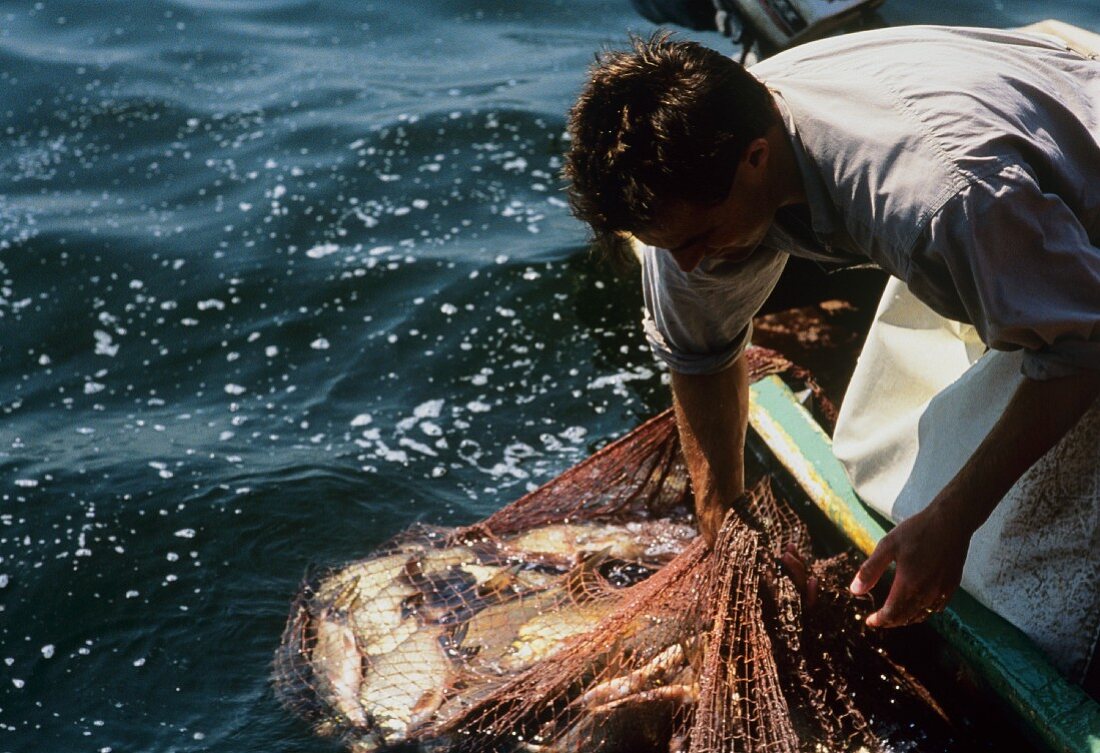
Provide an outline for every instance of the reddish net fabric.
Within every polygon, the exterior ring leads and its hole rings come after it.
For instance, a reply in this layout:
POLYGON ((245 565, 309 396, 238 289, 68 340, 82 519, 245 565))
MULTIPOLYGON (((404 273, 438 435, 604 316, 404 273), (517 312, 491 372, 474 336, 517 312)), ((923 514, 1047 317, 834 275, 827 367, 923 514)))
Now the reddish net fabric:
MULTIPOLYGON (((889 715, 932 719, 939 712, 929 695, 862 630, 858 605, 843 587, 855 570, 845 555, 811 564, 820 591, 814 609, 803 612, 802 596, 776 561, 790 544, 806 562, 811 559, 810 537, 799 517, 762 482, 729 514, 713 552, 696 536, 689 515, 690 490, 672 415, 666 411, 537 490, 473 526, 450 530, 415 526, 370 557, 312 580, 296 599, 275 661, 274 680, 279 697, 323 734, 338 736, 356 752, 412 744, 435 750, 560 752, 569 751, 795 751, 881 749, 881 721, 889 715)), ((790 366, 775 354, 753 350, 749 358, 754 378, 790 366)))

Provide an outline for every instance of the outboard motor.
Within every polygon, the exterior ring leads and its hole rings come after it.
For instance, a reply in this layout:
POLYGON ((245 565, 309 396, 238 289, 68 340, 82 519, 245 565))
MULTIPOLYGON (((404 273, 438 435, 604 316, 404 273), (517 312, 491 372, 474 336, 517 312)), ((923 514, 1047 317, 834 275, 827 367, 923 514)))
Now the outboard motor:
POLYGON ((631 0, 633 6, 642 16, 655 23, 672 23, 698 30, 717 30, 742 47, 742 63, 755 48, 756 58, 763 58, 779 50, 828 34, 863 16, 867 16, 885 0, 631 0))

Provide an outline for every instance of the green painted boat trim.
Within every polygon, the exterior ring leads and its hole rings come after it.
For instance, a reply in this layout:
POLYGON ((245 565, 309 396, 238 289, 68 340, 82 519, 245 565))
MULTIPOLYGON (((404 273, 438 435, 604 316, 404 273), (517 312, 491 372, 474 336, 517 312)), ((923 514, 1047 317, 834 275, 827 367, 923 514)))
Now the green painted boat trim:
MULTIPOLYGON (((1100 753, 1100 706, 1078 687, 1065 680, 1022 632, 963 592, 957 592, 946 611, 929 622, 977 676, 1018 715, 1040 745, 1059 753, 1100 753)), ((859 550, 869 554, 886 531, 868 512, 851 487, 843 467, 833 454, 831 440, 780 378, 772 376, 751 385, 750 424, 782 465, 793 475, 811 499, 859 550)))

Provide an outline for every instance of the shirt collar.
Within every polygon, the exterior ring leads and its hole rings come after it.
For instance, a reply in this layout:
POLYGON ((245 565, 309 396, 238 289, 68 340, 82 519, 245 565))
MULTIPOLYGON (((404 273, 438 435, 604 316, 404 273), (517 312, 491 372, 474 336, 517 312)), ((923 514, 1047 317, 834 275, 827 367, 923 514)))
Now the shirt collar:
POLYGON ((836 211, 822 180, 818 168, 805 149, 788 106, 784 100, 781 92, 770 89, 780 113, 783 124, 791 145, 802 180, 810 213, 812 228, 815 234, 822 238, 832 235, 836 229, 837 223, 836 211))

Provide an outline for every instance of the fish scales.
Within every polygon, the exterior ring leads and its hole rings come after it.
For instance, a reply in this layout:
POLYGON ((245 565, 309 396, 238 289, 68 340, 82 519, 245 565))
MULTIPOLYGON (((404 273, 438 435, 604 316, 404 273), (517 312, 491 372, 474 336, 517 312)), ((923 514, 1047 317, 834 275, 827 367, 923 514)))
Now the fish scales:
MULTIPOLYGON (((518 672, 552 656, 571 639, 592 629, 613 610, 615 588, 600 572, 605 569, 648 575, 690 544, 690 527, 662 520, 627 524, 555 524, 472 545, 443 546, 446 536, 436 536, 431 544, 411 540, 384 554, 348 564, 320 581, 309 601, 314 639, 310 660, 318 697, 330 710, 351 749, 363 753, 409 740, 416 730, 445 718, 455 717, 518 672)), ((644 633, 647 626, 639 625, 631 632, 644 633)))

